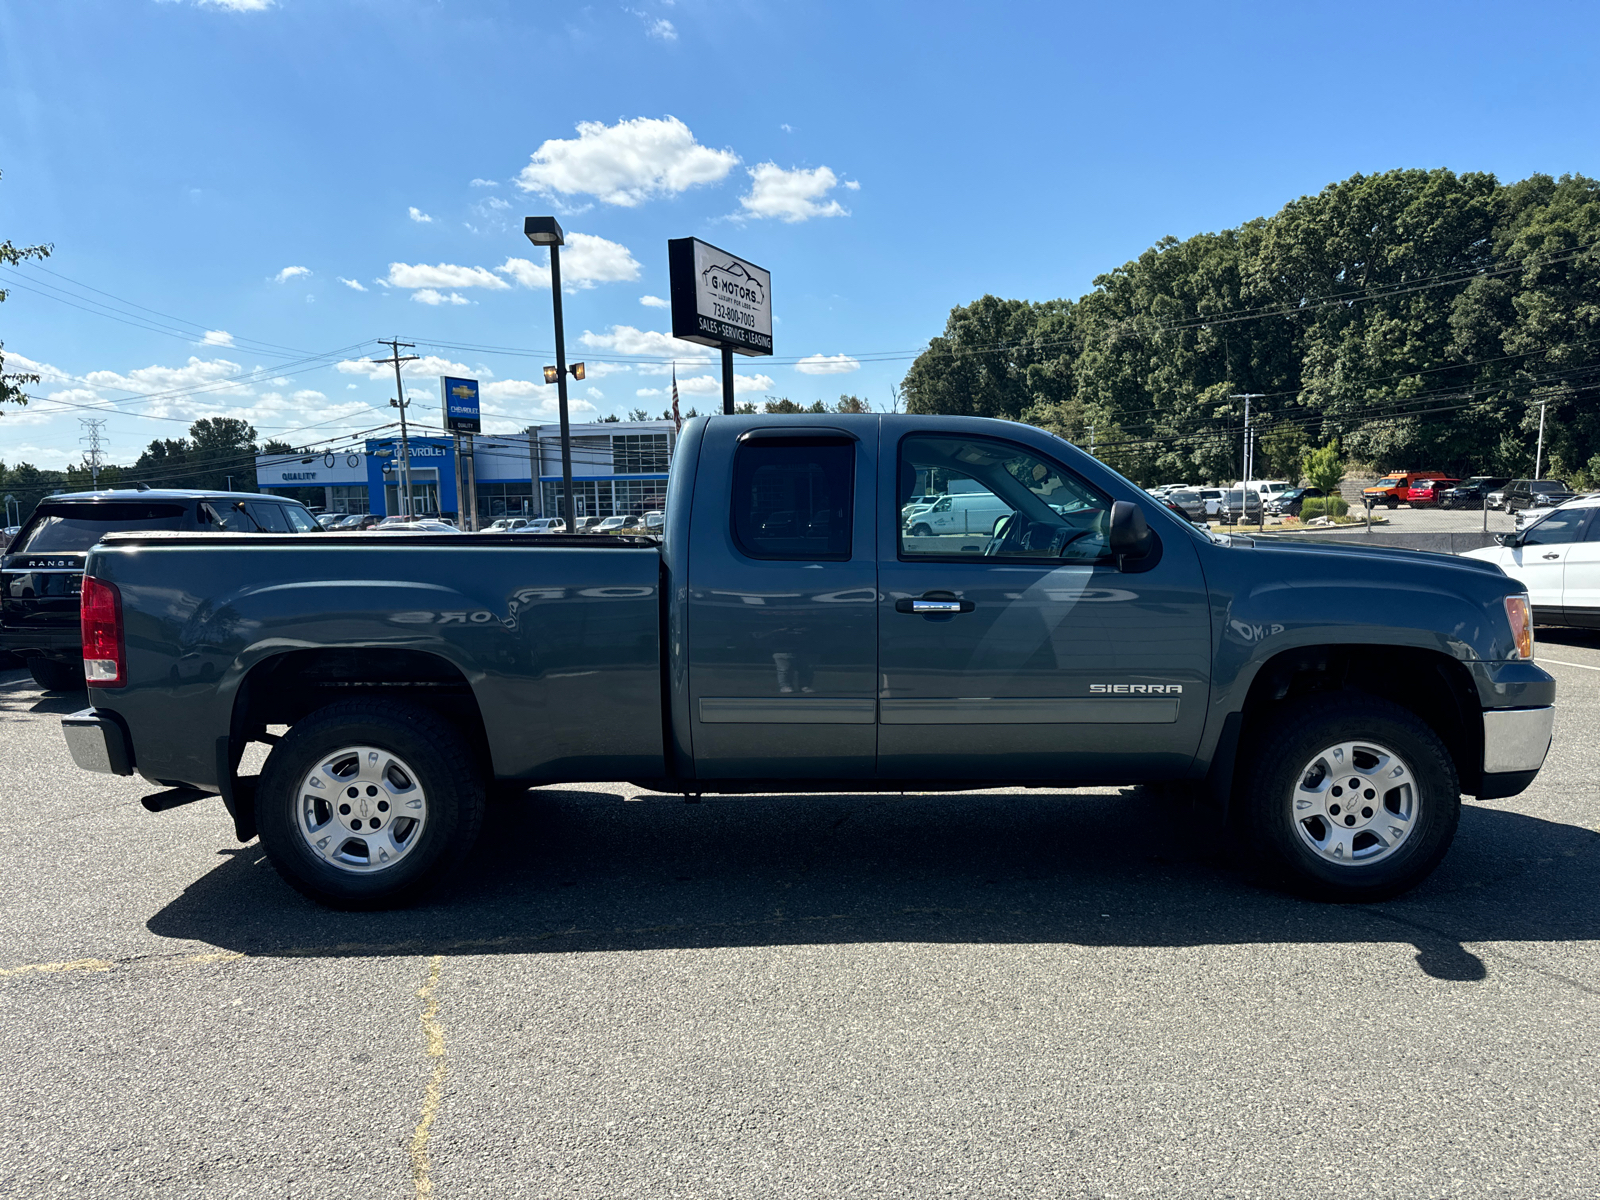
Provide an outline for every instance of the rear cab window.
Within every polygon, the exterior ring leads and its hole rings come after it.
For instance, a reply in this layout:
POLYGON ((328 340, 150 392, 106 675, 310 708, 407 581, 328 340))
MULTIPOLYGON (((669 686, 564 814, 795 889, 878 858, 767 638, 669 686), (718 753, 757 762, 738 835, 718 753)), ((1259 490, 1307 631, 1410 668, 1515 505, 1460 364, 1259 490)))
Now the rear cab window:
POLYGON ((856 443, 844 437, 810 436, 741 441, 734 458, 731 530, 736 547, 749 558, 773 560, 844 561, 851 559, 856 443))

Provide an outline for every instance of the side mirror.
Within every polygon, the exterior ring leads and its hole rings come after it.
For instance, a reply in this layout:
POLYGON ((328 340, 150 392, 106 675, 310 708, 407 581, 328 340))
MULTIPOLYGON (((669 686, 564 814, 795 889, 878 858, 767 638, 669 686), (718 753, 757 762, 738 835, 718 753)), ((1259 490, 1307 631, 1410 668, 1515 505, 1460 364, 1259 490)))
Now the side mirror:
POLYGON ((1111 552, 1118 557, 1119 563, 1125 558, 1141 558, 1148 552, 1152 536, 1143 513, 1139 506, 1131 502, 1114 501, 1111 509, 1108 541, 1111 552))
POLYGON ((1521 544, 1521 535, 1514 533, 1499 533, 1494 535, 1494 539, 1498 544, 1508 547, 1515 547, 1521 544))

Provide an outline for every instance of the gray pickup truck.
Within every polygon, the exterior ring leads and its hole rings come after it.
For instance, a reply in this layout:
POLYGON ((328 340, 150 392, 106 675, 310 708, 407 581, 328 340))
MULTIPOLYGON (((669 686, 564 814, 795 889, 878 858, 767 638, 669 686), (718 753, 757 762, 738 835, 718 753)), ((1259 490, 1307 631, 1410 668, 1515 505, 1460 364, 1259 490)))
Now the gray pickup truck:
POLYGON ((222 533, 112 534, 89 554, 83 588, 84 661, 94 706, 63 721, 73 758, 86 769, 139 775, 169 790, 145 801, 153 810, 203 794, 221 795, 242 841, 256 836, 288 882, 320 902, 352 908, 403 903, 447 874, 471 849, 490 792, 511 786, 612 779, 683 794, 1146 784, 1191 792, 1197 811, 1231 828, 1264 868, 1301 893, 1339 901, 1391 897, 1427 876, 1452 841, 1462 793, 1489 800, 1522 792, 1542 765, 1551 737, 1555 681, 1535 664, 1528 598, 1496 566, 1441 555, 1206 535, 1090 456, 1037 428, 985 419, 870 415, 699 418, 686 424, 673 462, 663 538, 307 534, 293 539, 222 533), (912 531, 902 516, 914 499, 982 490, 1005 505, 982 529, 912 531), (248 743, 272 746, 259 777, 238 773, 248 743))

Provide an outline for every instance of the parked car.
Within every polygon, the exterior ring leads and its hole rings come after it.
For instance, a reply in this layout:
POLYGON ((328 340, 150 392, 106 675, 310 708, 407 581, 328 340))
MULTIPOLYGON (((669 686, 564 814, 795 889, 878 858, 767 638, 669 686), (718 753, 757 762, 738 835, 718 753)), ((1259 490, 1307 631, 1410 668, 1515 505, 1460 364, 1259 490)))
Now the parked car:
POLYGON ((1411 507, 1433 507, 1439 505, 1441 496, 1444 490, 1459 483, 1456 479, 1428 479, 1417 479, 1406 491, 1404 499, 1411 507))
POLYGON ((1258 523, 1263 519, 1264 510, 1261 492, 1251 489, 1235 488, 1229 490, 1224 497, 1219 514, 1223 524, 1258 523))
POLYGON ((1520 509, 1554 507, 1574 498, 1575 494, 1563 482, 1556 480, 1515 480, 1507 487, 1504 494, 1503 503, 1506 510, 1514 513, 1520 509))
POLYGON ((1454 485, 1445 489, 1439 497, 1439 505, 1443 508, 1481 508, 1489 494, 1503 488, 1511 481, 1504 477, 1473 476, 1460 481, 1454 485))
POLYGON ((79 616, 83 564, 91 548, 106 533, 126 531, 213 532, 295 534, 320 530, 310 513, 298 501, 262 494, 148 488, 54 495, 43 499, 0 556, 0 648, 24 657, 36 683, 49 690, 72 690, 84 686, 79 616))
POLYGON ((600 533, 615 533, 631 526, 633 518, 626 515, 615 515, 605 518, 592 528, 591 532, 600 533))
POLYGON ((1542 514, 1517 533, 1497 535, 1497 545, 1469 552, 1464 556, 1493 563, 1527 589, 1535 623, 1600 629, 1600 496, 1583 496, 1542 514))
MULTIPOLYGON (((1555 681, 1533 661, 1525 593, 1496 566, 1454 556, 1204 535, 1090 456, 1044 431, 1009 421, 899 414, 719 417, 686 421, 673 463, 670 554, 628 539, 323 538, 111 536, 90 553, 83 608, 93 707, 61 718, 68 749, 82 768, 148 778, 166 806, 218 794, 242 842, 259 834, 266 858, 295 887, 322 903, 361 909, 409 902, 470 859, 492 786, 624 781, 660 793, 952 791, 967 787, 1194 782, 1218 824, 1232 804, 1242 856, 1308 895, 1340 902, 1386 900, 1421 882, 1447 853, 1466 794, 1490 801, 1523 792, 1543 766, 1554 722, 1555 681), (931 470, 972 477, 1013 510, 998 538, 897 538, 898 484, 931 470), (259 744, 269 750, 259 774, 242 774, 259 744), (768 534, 770 514, 801 514, 768 534)), ((104 821, 70 824, 71 845, 102 864, 81 885, 91 890, 116 877, 115 855, 145 853, 104 821)), ((543 846, 512 838, 501 857, 521 875, 543 846)), ((1106 834, 1130 843, 1142 834, 1133 818, 1106 834)), ((180 854, 181 831, 146 844, 180 854)), ((305 914, 272 904, 285 928, 305 914)))
POLYGON ((593 533, 605 518, 596 515, 579 517, 574 521, 572 531, 576 533, 593 533))
POLYGON ((530 520, 526 525, 515 531, 524 534, 544 534, 565 532, 565 522, 563 518, 557 517, 542 517, 530 520))
POLYGON ((373 528, 383 519, 381 514, 367 513, 351 514, 329 528, 341 532, 361 531, 373 528))
POLYGON ((7 526, 0 530, 0 551, 9 545, 11 541, 20 530, 20 525, 7 526))
POLYGON ((1289 489, 1291 485, 1288 481, 1276 480, 1250 480, 1235 486, 1254 491, 1261 495, 1265 501, 1289 489))
POLYGON ((520 517, 502 517, 485 528, 484 532, 499 533, 514 532, 524 528, 530 523, 528 518, 520 517))
POLYGON ((1197 491, 1184 489, 1170 491, 1161 499, 1168 507, 1193 523, 1205 525, 1207 516, 1205 504, 1197 491))
POLYGON ((1505 486, 1487 492, 1485 496, 1485 506, 1492 510, 1500 510, 1504 508, 1505 491, 1511 481, 1507 481, 1505 486))
POLYGON ((385 522, 375 527, 373 531, 379 533, 435 533, 458 534, 463 532, 455 526, 446 522, 435 520, 418 520, 414 521, 385 522))
POLYGON ((1225 494, 1225 489, 1210 487, 1196 489, 1204 505, 1205 516, 1219 516, 1225 494))
POLYGON ((1395 472, 1364 489, 1362 494, 1364 502, 1369 499, 1374 506, 1381 504, 1391 509, 1396 508, 1407 499, 1407 493, 1417 480, 1447 478, 1446 473, 1437 471, 1395 472))
POLYGON ((315 516, 316 523, 322 529, 326 530, 341 522, 347 518, 347 514, 332 512, 324 512, 315 516))
POLYGON ((1325 498, 1327 494, 1324 489, 1316 487, 1293 487, 1277 494, 1266 502, 1266 512, 1270 515, 1282 516, 1287 515, 1299 516, 1304 502, 1307 498, 1325 498))

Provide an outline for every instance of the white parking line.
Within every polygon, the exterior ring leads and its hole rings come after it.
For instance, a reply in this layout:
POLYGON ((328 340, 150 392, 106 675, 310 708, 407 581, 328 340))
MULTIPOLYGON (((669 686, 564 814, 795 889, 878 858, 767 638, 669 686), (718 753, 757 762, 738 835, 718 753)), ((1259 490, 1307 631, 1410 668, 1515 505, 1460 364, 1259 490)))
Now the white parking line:
POLYGON ((1567 662, 1560 660, 1549 659, 1541 656, 1537 661, 1550 663, 1554 665, 1558 665, 1574 667, 1596 671, 1600 671, 1600 666, 1567 662))

